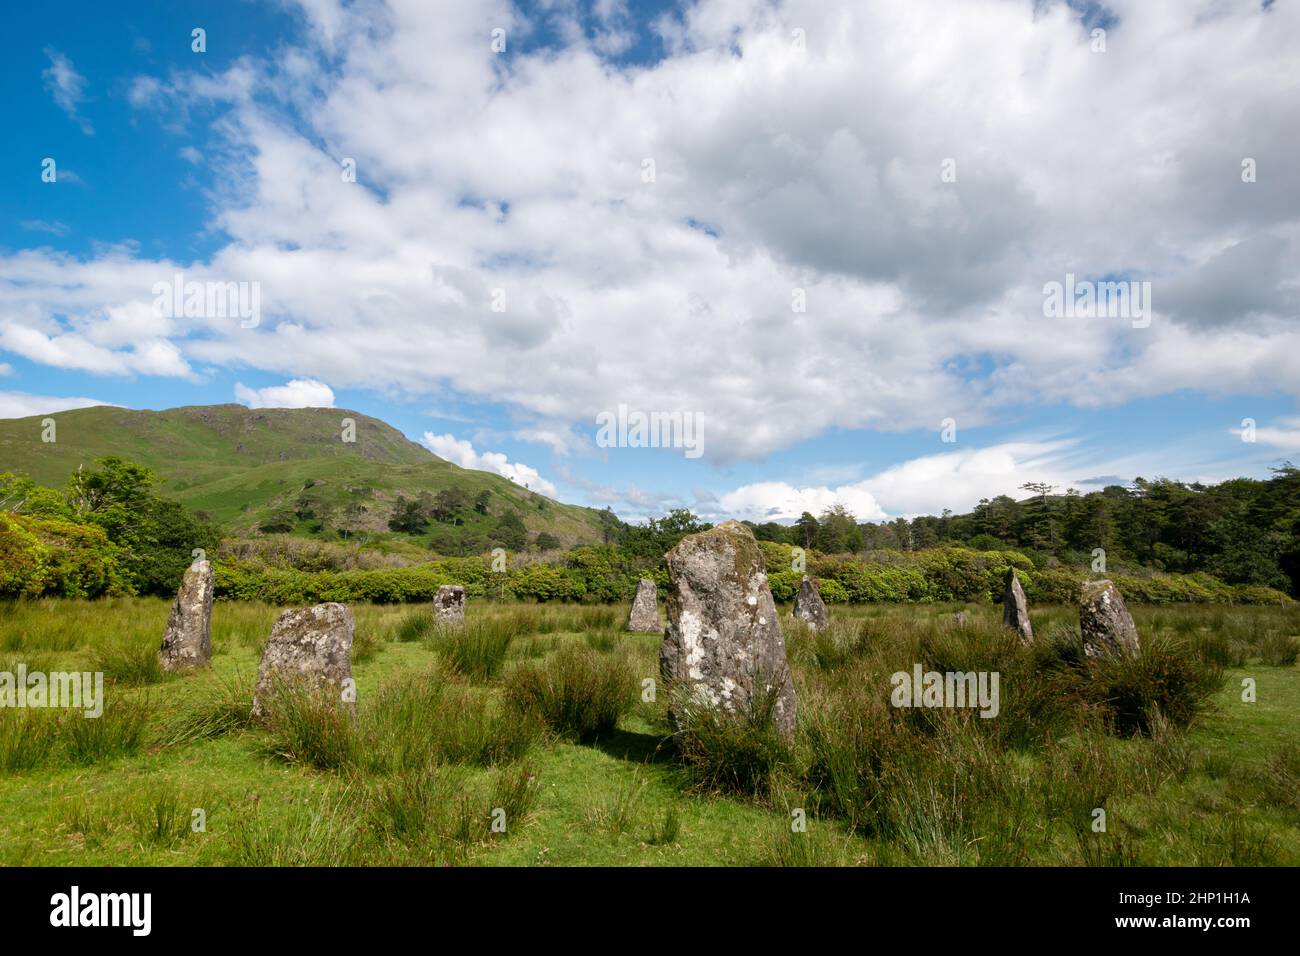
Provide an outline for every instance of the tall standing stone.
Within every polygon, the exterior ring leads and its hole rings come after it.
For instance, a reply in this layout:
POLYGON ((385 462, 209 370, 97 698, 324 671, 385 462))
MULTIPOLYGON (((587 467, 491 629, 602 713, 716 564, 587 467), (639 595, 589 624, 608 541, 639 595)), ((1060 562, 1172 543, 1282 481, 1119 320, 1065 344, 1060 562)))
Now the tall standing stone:
MULTIPOLYGON (((685 536, 666 556, 669 579, 667 602, 668 623, 660 652, 660 675, 672 686, 680 687, 693 703, 741 714, 751 713, 755 698, 771 703, 774 723, 786 735, 794 732, 796 699, 775 604, 767 580, 762 553, 750 529, 734 519, 702 533, 685 536)), ((674 726, 681 730, 680 714, 669 711, 674 726)))
POLYGON ((1032 644, 1034 639, 1025 593, 1014 568, 1008 568, 1004 581, 1003 616, 1005 626, 1017 632, 1023 644, 1032 644))
POLYGON ((1135 656, 1141 652, 1136 626, 1117 587, 1109 580, 1084 582, 1081 594, 1080 624, 1085 654, 1089 657, 1112 655, 1135 656))
POLYGON ((300 683, 312 689, 337 688, 340 702, 355 710, 351 662, 355 620, 350 610, 343 604, 331 602, 307 608, 287 610, 277 618, 262 656, 253 701, 252 716, 258 720, 266 718, 268 705, 279 682, 300 683))
POLYGON ((797 619, 804 621, 811 630, 820 631, 828 626, 828 612, 817 585, 809 576, 804 575, 794 601, 793 616, 797 619))
POLYGON ((660 626, 657 608, 657 591, 655 582, 650 579, 640 579, 632 606, 627 626, 627 631, 642 633, 655 633, 660 631, 660 626))
POLYGON ((460 585, 443 585, 438 589, 433 602, 433 616, 435 625, 444 626, 458 626, 464 624, 465 606, 465 588, 460 585))
POLYGON ((184 573, 176 598, 172 606, 159 653, 159 664, 164 671, 175 672, 208 665, 211 655, 211 613, 214 591, 212 566, 206 559, 192 563, 184 573))

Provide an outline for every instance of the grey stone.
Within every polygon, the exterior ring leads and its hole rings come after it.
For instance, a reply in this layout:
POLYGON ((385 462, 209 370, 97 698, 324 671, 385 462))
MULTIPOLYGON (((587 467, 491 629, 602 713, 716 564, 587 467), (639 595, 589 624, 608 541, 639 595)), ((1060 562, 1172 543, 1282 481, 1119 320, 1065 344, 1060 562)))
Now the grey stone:
POLYGON ((159 653, 159 664, 164 671, 175 672, 208 665, 211 657, 211 613, 214 591, 212 566, 207 560, 192 563, 184 573, 176 598, 172 606, 159 653))
POLYGON ((768 584, 763 555, 750 529, 733 519, 707 531, 685 537, 666 555, 669 583, 667 602, 668 622, 660 652, 660 674, 674 691, 668 717, 679 731, 684 722, 680 707, 706 706, 737 714, 751 714, 755 704, 770 704, 773 720, 782 733, 793 734, 797 704, 777 610, 768 584))
POLYGON ((277 619, 262 655, 253 701, 253 718, 265 719, 277 682, 300 682, 313 689, 337 687, 340 702, 355 712, 355 695, 352 679, 351 661, 355 622, 352 612, 343 604, 332 602, 307 608, 286 610, 277 619))
POLYGON ((959 628, 965 628, 969 622, 969 618, 967 612, 963 611, 959 611, 952 615, 952 623, 959 628))
POLYGON ((794 618, 804 621, 811 630, 820 631, 828 626, 828 611, 819 591, 819 586, 806 574, 802 579, 799 590, 796 595, 792 614, 794 618))
POLYGON ((643 633, 655 633, 661 631, 657 607, 657 593, 655 581, 641 578, 631 609, 627 626, 628 631, 643 633))
POLYGON ((1008 568, 1004 583, 1003 616, 1004 625, 1017 632, 1023 644, 1032 644, 1034 639, 1025 593, 1014 568, 1008 568))
POLYGON ((1089 658, 1112 655, 1135 656, 1140 653, 1140 645, 1135 624, 1117 587, 1109 580, 1084 582, 1081 593, 1080 626, 1085 653, 1089 658))
POLYGON ((433 603, 433 616, 435 624, 441 626, 456 626, 464 623, 465 607, 465 588, 460 585, 442 585, 435 596, 433 603))

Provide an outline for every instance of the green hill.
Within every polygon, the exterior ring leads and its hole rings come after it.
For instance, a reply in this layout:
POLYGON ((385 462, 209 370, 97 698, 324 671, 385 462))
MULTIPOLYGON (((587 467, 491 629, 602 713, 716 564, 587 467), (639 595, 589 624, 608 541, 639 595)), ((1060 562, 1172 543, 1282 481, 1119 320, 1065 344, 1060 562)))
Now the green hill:
POLYGON ((494 474, 464 469, 441 459, 382 421, 351 410, 330 408, 258 409, 228 404, 152 411, 100 406, 29 418, 0 420, 0 470, 27 476, 46 486, 62 487, 72 472, 102 456, 115 455, 150 467, 162 478, 157 491, 212 516, 229 536, 251 536, 275 516, 293 515, 291 533, 315 537, 403 537, 387 531, 398 495, 410 499, 455 488, 464 493, 465 505, 452 520, 431 522, 427 532, 407 539, 442 550, 454 550, 456 541, 476 541, 489 533, 508 510, 518 513, 531 537, 547 531, 566 546, 598 541, 601 535, 597 511, 560 503, 494 474), (58 440, 42 442, 42 418, 55 418, 58 440), (355 422, 355 442, 343 441, 343 419, 355 422), (484 490, 489 493, 485 515, 471 505, 484 490))

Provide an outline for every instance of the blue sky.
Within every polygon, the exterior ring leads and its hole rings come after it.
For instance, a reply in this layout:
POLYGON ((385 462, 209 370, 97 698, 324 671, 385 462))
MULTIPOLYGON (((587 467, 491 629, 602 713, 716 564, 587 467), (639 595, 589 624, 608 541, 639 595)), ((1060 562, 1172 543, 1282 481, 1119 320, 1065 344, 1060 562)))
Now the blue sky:
POLYGON ((841 500, 865 519, 970 507, 981 497, 1041 479, 1090 491, 1092 479, 1254 477, 1300 453, 1298 295, 1297 64, 1281 39, 1298 24, 1294 9, 1248 3, 1163 5, 929 0, 874 9, 800 2, 390 4, 305 2, 68 4, 53 10, 14 8, 0 42, 9 147, 0 157, 0 417, 37 414, 95 401, 145 409, 218 402, 331 404, 380 417, 457 463, 499 471, 569 501, 610 507, 632 519, 683 505, 713 517, 788 518, 841 500), (1066 275, 1151 282, 1152 320, 1048 318, 1041 289, 1066 275), (255 329, 215 316, 157 316, 152 285, 179 272, 197 281, 257 283, 264 307, 255 329), (617 408, 698 415, 704 450, 596 446, 596 415, 617 408), (1072 146, 1082 122, 1094 138, 1087 153, 1072 146), (56 160, 57 182, 41 181, 44 158, 56 160), (206 52, 191 50, 193 28, 206 30, 206 52), (1244 418, 1256 422, 1253 443, 1239 435, 1244 418), (504 30, 506 51, 491 49, 492 30, 504 30), (337 173, 352 157, 356 183, 337 173))

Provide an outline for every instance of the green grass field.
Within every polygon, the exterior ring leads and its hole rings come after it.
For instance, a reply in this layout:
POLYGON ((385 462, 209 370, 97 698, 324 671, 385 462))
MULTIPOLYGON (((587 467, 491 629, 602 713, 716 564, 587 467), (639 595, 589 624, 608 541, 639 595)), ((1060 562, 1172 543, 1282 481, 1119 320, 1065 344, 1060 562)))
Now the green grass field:
MULTIPOLYGON (((475 604, 459 637, 431 632, 424 607, 358 606, 354 671, 359 696, 356 720, 340 719, 303 696, 271 727, 250 726, 246 711, 261 648, 279 608, 219 602, 213 618, 214 660, 210 672, 164 677, 153 662, 170 605, 161 599, 0 604, 0 670, 102 670, 108 683, 105 715, 96 721, 50 712, 0 710, 0 863, 11 865, 755 865, 1197 865, 1300 864, 1300 679, 1295 657, 1300 611, 1287 608, 1139 608, 1134 612, 1145 644, 1213 665, 1214 685, 1185 728, 1159 717, 1138 736, 1109 727, 1089 706, 1063 706, 1024 653, 1002 642, 997 607, 969 607, 967 628, 952 625, 953 606, 834 607, 836 626, 826 636, 785 628, 799 696, 800 724, 795 743, 784 750, 757 731, 696 741, 720 759, 683 763, 669 736, 664 695, 642 700, 642 680, 656 677, 659 636, 622 633, 627 608, 475 604), (924 719, 888 707, 888 672, 913 660, 995 664, 1003 673, 1003 715, 990 722, 947 713, 924 719), (1257 701, 1242 702, 1242 681, 1255 681, 1257 701), (1106 832, 1092 830, 1097 808, 1106 811, 1106 832)), ((1040 643, 1064 640, 1075 618, 1068 608, 1041 608, 1032 615, 1040 643)))

